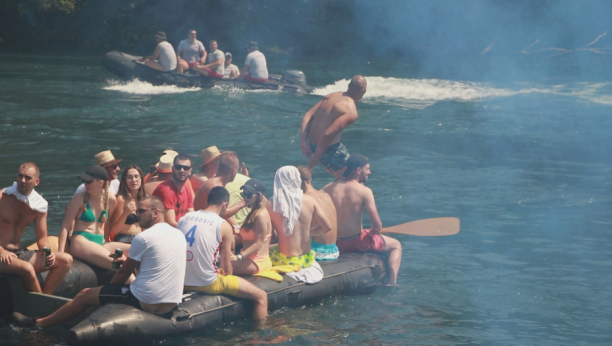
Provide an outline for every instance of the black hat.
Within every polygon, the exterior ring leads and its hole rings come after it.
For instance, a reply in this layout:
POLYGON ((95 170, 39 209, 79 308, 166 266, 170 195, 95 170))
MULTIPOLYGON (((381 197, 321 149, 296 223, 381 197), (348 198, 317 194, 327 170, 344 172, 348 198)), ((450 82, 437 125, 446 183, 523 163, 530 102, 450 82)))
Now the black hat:
POLYGON ((260 192, 263 194, 265 193, 266 187, 264 182, 256 178, 253 178, 249 180, 240 188, 247 191, 248 191, 252 193, 260 192))
POLYGON ((76 177, 81 179, 84 181, 89 182, 93 180, 94 179, 99 179, 104 181, 108 181, 109 179, 108 174, 102 166, 96 165, 89 167, 85 173, 78 176, 76 177))
POLYGON ((349 177, 354 173, 357 168, 365 166, 369 162, 367 157, 364 156, 359 154, 352 154, 348 159, 346 163, 346 169, 342 175, 343 178, 347 178, 349 177))

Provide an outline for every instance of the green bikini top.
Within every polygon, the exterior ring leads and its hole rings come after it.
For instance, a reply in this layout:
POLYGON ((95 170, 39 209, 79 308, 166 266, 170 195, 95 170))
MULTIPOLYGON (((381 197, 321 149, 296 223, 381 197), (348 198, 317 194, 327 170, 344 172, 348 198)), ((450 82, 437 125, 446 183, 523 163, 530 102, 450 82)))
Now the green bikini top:
MULTIPOLYGON (((85 222, 92 222, 96 221, 96 219, 92 209, 91 209, 88 200, 86 203, 86 210, 84 210, 80 218, 80 220, 84 221, 85 222)), ((101 213, 99 218, 98 218, 97 222, 102 223, 106 222, 102 220, 103 215, 105 215, 107 221, 108 219, 108 210, 107 212, 106 210, 101 213)))

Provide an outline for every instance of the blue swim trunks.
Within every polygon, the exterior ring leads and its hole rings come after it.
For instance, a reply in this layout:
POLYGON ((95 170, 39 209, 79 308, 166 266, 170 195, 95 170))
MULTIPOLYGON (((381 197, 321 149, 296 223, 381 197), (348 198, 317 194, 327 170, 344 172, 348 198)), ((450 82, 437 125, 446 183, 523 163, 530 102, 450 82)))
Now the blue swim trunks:
POLYGON ((318 243, 311 239, 311 248, 313 252, 314 250, 315 255, 315 259, 318 261, 333 260, 337 260, 339 257, 339 250, 336 244, 332 244, 326 245, 318 243))

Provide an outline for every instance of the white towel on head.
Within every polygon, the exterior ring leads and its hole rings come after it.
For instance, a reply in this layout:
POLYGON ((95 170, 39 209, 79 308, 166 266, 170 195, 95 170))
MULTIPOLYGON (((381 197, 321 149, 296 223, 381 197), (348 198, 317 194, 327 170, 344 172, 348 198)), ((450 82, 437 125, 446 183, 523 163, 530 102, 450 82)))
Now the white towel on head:
POLYGON ((272 201, 273 207, 273 211, 281 214, 284 220, 283 229, 285 235, 291 235, 293 231, 300 214, 302 205, 303 193, 301 189, 301 179, 300 174, 297 168, 293 166, 284 166, 277 170, 274 181, 274 191, 272 201))
POLYGON ((42 213, 46 213, 48 209, 48 203, 39 193, 34 190, 27 196, 23 195, 17 188, 17 184, 16 182, 10 187, 2 189, 2 192, 6 194, 15 196, 18 200, 24 203, 29 206, 33 210, 42 213))

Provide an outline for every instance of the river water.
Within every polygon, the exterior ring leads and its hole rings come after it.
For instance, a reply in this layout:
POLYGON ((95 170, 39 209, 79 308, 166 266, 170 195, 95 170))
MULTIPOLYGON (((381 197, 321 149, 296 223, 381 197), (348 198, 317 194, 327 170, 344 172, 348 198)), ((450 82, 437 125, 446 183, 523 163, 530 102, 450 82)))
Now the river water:
MULTIPOLYGON (((48 57, 5 55, 0 56, 0 184, 10 186, 21 161, 35 161, 43 171, 38 189, 50 203, 49 234, 58 234, 64 208, 79 182, 75 177, 93 163, 93 154, 109 148, 124 166, 134 163, 148 168, 166 148, 198 157, 200 150, 211 145, 236 152, 253 175, 272 185, 275 170, 281 166, 305 164, 298 142, 301 116, 326 93, 345 89, 351 75, 361 71, 369 81, 368 92, 358 105, 359 119, 343 133, 343 140, 352 153, 362 153, 370 158, 372 173, 367 185, 373 189, 383 224, 389 226, 417 219, 450 216, 461 218, 461 232, 454 236, 433 238, 397 236, 404 248, 398 288, 382 289, 370 296, 329 297, 318 305, 272 312, 266 330, 253 331, 248 321, 157 342, 165 345, 208 344, 218 345, 283 343, 290 345, 346 344, 487 345, 610 345, 612 341, 612 256, 611 210, 612 136, 612 74, 609 69, 585 74, 570 73, 552 78, 543 74, 485 82, 481 76, 456 78, 416 77, 410 67, 390 71, 362 61, 338 66, 320 62, 304 62, 282 67, 302 68, 316 89, 312 95, 218 89, 209 90, 156 87, 137 81, 121 82, 99 67, 99 58, 48 57)), ((44 331, 25 331, 0 321, 1 344, 61 344, 66 330, 60 327, 44 331)), ((330 181, 328 174, 318 167, 313 177, 316 188, 330 181)), ((28 228, 23 243, 33 242, 33 230, 28 228)), ((566 60, 552 60, 551 64, 566 64, 566 60)))

